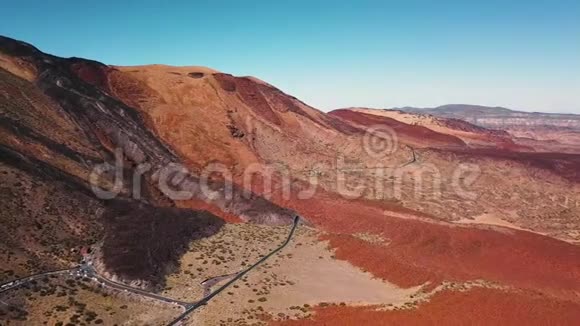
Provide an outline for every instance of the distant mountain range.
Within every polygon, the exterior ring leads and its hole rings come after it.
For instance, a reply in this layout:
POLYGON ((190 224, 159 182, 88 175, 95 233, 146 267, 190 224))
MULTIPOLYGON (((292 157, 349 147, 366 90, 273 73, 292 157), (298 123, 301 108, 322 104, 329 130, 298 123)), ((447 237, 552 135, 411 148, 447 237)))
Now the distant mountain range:
POLYGON ((502 107, 490 107, 477 105, 459 104, 449 104, 432 108, 421 108, 411 107, 393 108, 393 110, 398 110, 411 113, 428 114, 440 117, 460 119, 483 127, 495 129, 509 129, 515 127, 535 127, 539 126, 546 127, 561 127, 580 130, 580 115, 574 114, 549 113, 517 111, 502 107))

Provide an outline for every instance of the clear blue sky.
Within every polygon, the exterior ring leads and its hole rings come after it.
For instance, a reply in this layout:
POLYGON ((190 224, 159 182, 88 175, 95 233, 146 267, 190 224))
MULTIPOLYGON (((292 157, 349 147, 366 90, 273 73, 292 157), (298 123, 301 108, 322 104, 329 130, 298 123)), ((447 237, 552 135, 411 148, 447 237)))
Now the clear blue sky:
POLYGON ((434 106, 450 103, 462 103, 505 106, 517 109, 580 113, 580 1, 468 1, 337 1, 173 1, 169 6, 163 1, 102 1, 14 1, 2 3, 0 34, 30 42, 46 52, 62 56, 80 56, 118 65, 161 63, 173 65, 203 65, 237 75, 254 75, 323 110, 349 106, 387 107, 402 106, 434 106))

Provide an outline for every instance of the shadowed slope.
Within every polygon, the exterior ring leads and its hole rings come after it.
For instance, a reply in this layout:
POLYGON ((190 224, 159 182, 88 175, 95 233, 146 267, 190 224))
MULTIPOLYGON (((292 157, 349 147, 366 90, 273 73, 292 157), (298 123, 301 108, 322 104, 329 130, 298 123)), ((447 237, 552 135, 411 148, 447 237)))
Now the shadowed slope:
MULTIPOLYGON (((445 290, 443 302, 455 303, 465 299, 474 308, 480 300, 486 312, 507 306, 518 310, 517 317, 528 307, 541 309, 542 304, 555 309, 541 310, 542 314, 562 323, 574 319, 580 290, 580 247, 554 238, 570 241, 580 239, 578 218, 580 190, 574 168, 578 166, 578 157, 556 154, 521 153, 504 134, 449 120, 410 121, 368 112, 342 111, 327 115, 254 78, 233 76, 198 67, 143 66, 137 67, 116 67, 78 58, 65 59, 47 55, 24 43, 0 37, 0 86, 2 163, 7 173, 0 176, 10 186, 2 188, 2 201, 4 234, 13 234, 2 245, 25 252, 17 263, 8 259, 10 266, 25 266, 24 260, 41 257, 44 269, 61 257, 68 265, 78 256, 61 254, 79 244, 104 239, 103 262, 126 281, 163 284, 163 274, 173 267, 188 241, 212 233, 224 223, 212 215, 190 209, 203 207, 229 219, 277 225, 291 223, 297 211, 324 233, 319 239, 328 241, 335 258, 345 260, 379 278, 404 286, 428 284, 427 291, 442 283, 481 280, 510 290, 510 299, 520 290, 523 309, 497 299, 497 290, 462 294, 445 290), (104 202, 93 197, 89 186, 96 183, 107 190, 114 187, 113 175, 103 174, 91 181, 90 170, 102 162, 114 163, 114 149, 123 149, 122 166, 127 175, 119 195, 124 204, 112 203, 101 218, 104 202), (401 136, 392 153, 370 153, 364 142, 366 126, 386 124, 401 136), (171 189, 192 191, 192 200, 170 200, 159 187, 160 171, 170 162, 180 163, 194 172, 181 178, 170 175, 171 189), (232 197, 226 196, 229 178, 211 178, 209 194, 200 190, 201 171, 210 163, 221 163, 231 174, 232 197), (280 167, 292 185, 290 198, 275 190, 260 188, 267 184, 266 165, 280 167), (455 187, 460 165, 476 165, 482 173, 465 187, 475 196, 463 196, 455 187), (463 219, 474 220, 483 214, 495 214, 500 220, 535 233, 509 228, 476 224, 453 224, 463 219), (153 167, 142 176, 144 188, 139 202, 132 200, 132 175, 138 165, 146 163, 153 167), (344 198, 340 194, 339 178, 364 185, 359 198, 344 198), (248 167, 257 169, 257 184, 241 184, 248 167), (312 183, 318 185, 308 198, 297 198, 296 194, 312 183), (378 191, 377 183, 387 187, 401 186, 399 194, 378 191), (386 167, 399 174, 381 175, 376 167, 386 167), (442 179, 440 190, 426 180, 442 179), (16 183, 22 179, 28 185, 22 189, 16 183), (376 244, 364 236, 384 240, 376 244), (48 255, 53 244, 60 251, 48 255), (54 210, 51 205, 61 205, 67 209, 54 210), (39 223, 44 231, 32 232, 39 223), (417 188, 416 179, 425 181, 417 188)), ((345 311, 321 311, 316 322, 331 322, 345 311)), ((418 308, 437 310, 438 321, 456 321, 439 315, 449 311, 434 299, 433 308, 418 308)), ((367 310, 345 310, 354 320, 365 321, 367 310)), ((393 320, 415 321, 406 315, 393 320)), ((285 177, 275 176, 275 185, 285 177)))
POLYGON ((178 266, 179 259, 187 249, 190 242, 197 239, 210 236, 218 231, 225 222, 205 211, 197 211, 168 207, 156 207, 143 204, 117 200, 107 203, 106 210, 103 216, 105 227, 105 235, 102 248, 103 255, 102 260, 109 273, 125 280, 139 280, 143 282, 140 286, 146 285, 150 287, 162 287, 165 275, 175 270, 178 266))

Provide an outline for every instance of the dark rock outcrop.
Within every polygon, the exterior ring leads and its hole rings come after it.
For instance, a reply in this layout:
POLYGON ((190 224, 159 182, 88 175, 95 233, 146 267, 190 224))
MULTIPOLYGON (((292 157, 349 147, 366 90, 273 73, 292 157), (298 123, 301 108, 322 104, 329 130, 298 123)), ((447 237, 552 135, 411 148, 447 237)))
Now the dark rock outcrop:
POLYGON ((204 77, 204 73, 200 72, 190 72, 192 73, 188 73, 187 75, 192 78, 197 79, 202 78, 204 77))

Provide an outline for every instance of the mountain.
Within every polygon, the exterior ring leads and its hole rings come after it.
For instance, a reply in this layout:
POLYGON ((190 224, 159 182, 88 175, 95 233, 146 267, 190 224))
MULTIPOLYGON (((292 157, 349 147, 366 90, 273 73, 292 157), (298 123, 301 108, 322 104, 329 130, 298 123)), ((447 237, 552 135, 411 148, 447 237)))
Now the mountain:
POLYGON ((554 151, 580 153, 580 115, 574 114, 548 113, 516 111, 501 107, 491 107, 461 104, 450 104, 432 108, 421 108, 407 107, 392 109, 417 114, 427 114, 442 118, 459 119, 486 128, 506 131, 515 137, 518 144, 530 147, 540 151, 554 151), (546 146, 545 141, 551 142, 550 146, 546 146))
POLYGON ((516 127, 547 127, 552 126, 580 130, 580 115, 574 114, 550 113, 532 112, 516 111, 501 107, 489 107, 476 105, 456 104, 449 104, 433 108, 421 108, 407 107, 394 109, 407 112, 429 114, 440 117, 460 119, 487 128, 504 130, 516 127))
MULTIPOLYGON (((200 66, 176 67, 161 65, 120 67, 80 58, 63 58, 47 54, 27 43, 0 36, 0 260, 0 323, 19 324, 114 323, 166 325, 196 304, 198 300, 256 262, 264 261, 182 320, 186 324, 269 324, 500 323, 518 322, 572 324, 580 320, 580 247, 580 171, 580 154, 545 152, 521 143, 509 132, 488 129, 462 120, 397 111, 351 108, 324 113, 254 77, 239 77, 200 66)), ((552 142, 537 140, 549 149, 552 142)))
POLYGON ((409 112, 435 114, 438 113, 443 116, 444 115, 454 115, 459 116, 463 113, 468 114, 497 114, 522 113, 526 113, 521 111, 515 111, 502 107, 491 107, 478 105, 460 104, 449 104, 431 108, 421 108, 411 107, 393 108, 396 110, 407 111, 409 112))

